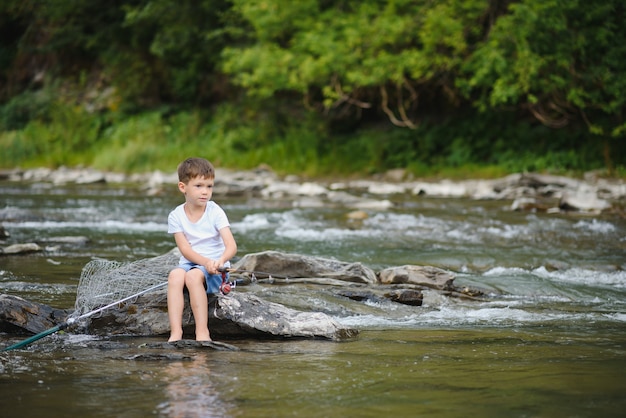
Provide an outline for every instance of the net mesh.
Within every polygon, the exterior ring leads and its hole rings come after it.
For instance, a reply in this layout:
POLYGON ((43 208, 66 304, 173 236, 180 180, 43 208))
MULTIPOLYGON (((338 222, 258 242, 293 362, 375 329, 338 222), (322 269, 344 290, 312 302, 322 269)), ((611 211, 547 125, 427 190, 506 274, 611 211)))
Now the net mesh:
MULTIPOLYGON (((75 306, 75 311, 72 316, 79 316, 99 308, 144 292, 152 287, 166 282, 169 271, 178 264, 179 254, 173 251, 156 257, 138 260, 126 263, 101 259, 96 259, 88 262, 82 270, 77 291, 75 306)), ((164 286, 157 290, 164 292, 164 286)))

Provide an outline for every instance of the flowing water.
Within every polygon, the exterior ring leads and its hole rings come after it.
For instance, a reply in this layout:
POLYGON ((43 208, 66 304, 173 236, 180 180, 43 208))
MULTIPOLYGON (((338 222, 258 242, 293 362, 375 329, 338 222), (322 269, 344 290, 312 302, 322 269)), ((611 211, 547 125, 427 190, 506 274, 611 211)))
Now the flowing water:
MULTIPOLYGON (((376 270, 406 264, 433 265, 456 274, 455 285, 482 289, 489 295, 483 302, 450 298, 433 291, 425 291, 424 306, 413 307, 387 302, 358 302, 334 299, 321 286, 257 284, 239 289, 300 309, 326 312, 342 324, 361 330, 358 339, 341 343, 325 341, 231 341, 240 351, 175 350, 171 353, 145 352, 143 344, 166 339, 118 337, 94 342, 94 337, 62 332, 42 339, 25 348, 0 354, 0 405, 3 417, 65 417, 69 416, 126 417, 412 416, 622 417, 626 408, 626 221, 617 217, 511 212, 506 202, 397 196, 392 211, 370 211, 367 220, 348 221, 346 208, 295 208, 289 202, 215 197, 228 213, 241 255, 270 249, 362 263, 376 270)), ((175 245, 166 232, 166 214, 182 200, 174 189, 162 196, 147 196, 136 189, 107 186, 55 186, 43 184, 0 183, 0 222, 12 236, 4 243, 37 242, 45 249, 42 253, 0 257, 0 291, 60 308, 72 308, 82 267, 93 258, 128 261, 164 254, 175 245)), ((27 337, 0 333, 2 347, 27 337)))

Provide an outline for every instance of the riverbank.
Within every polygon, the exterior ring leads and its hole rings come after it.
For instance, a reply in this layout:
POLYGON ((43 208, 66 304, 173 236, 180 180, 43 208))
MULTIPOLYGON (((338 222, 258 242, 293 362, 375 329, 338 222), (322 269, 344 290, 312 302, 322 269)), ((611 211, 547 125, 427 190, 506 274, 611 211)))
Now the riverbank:
MULTIPOLYGON (((407 179, 406 171, 394 170, 376 178, 337 180, 304 180, 295 175, 280 177, 269 168, 261 167, 255 170, 241 171, 217 169, 215 196, 253 196, 264 199, 285 200, 295 207, 315 207, 325 205, 343 206, 361 211, 390 209, 394 207, 396 198, 401 195, 510 201, 510 210, 537 211, 552 213, 573 212, 591 215, 612 214, 623 216, 626 199, 626 182, 622 179, 609 179, 601 177, 592 172, 586 174, 583 179, 535 173, 518 173, 495 179, 472 179, 456 181, 446 179, 436 180, 407 179)), ((93 184, 121 184, 143 188, 148 195, 158 195, 176 184, 178 180, 175 172, 154 171, 147 173, 126 174, 100 171, 88 168, 62 168, 56 169, 41 168, 26 170, 15 169, 0 171, 0 181, 42 183, 55 185, 72 184, 82 185, 93 184)), ((352 216, 365 216, 365 214, 355 214, 352 216)))

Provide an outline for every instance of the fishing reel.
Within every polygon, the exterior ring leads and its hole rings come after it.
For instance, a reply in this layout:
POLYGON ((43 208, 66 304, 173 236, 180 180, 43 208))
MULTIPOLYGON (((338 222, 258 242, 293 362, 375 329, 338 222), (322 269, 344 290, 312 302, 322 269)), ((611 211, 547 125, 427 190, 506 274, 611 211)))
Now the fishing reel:
POLYGON ((232 288, 231 284, 227 281, 223 281, 220 286, 220 292, 224 295, 226 295, 230 293, 232 289, 232 288))
POLYGON ((231 291, 236 285, 236 283, 230 283, 227 279, 227 271, 226 269, 222 269, 221 274, 222 278, 222 282, 220 285, 219 289, 223 296, 224 295, 228 295, 231 291))

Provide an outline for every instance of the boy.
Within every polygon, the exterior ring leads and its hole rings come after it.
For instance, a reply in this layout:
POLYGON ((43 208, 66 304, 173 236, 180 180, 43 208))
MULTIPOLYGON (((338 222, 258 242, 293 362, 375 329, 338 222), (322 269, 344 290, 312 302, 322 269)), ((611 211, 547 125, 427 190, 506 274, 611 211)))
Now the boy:
POLYGON ((174 209, 168 216, 168 232, 174 235, 176 244, 182 255, 178 266, 169 273, 167 295, 168 314, 171 330, 169 342, 180 340, 183 336, 182 321, 184 306, 184 287, 188 289, 191 307, 195 322, 196 341, 211 341, 208 324, 208 304, 207 293, 217 293, 222 280, 218 269, 229 266, 229 260, 237 253, 237 246, 231 231, 229 222, 225 213, 215 202, 211 201, 215 177, 215 172, 211 163, 204 158, 189 158, 178 165, 178 188, 185 197, 185 202, 174 209))

